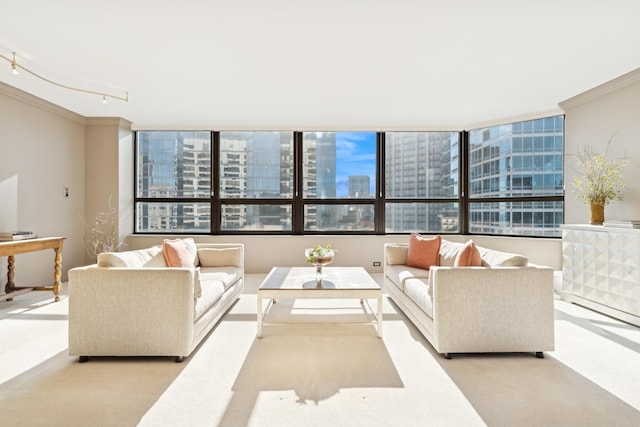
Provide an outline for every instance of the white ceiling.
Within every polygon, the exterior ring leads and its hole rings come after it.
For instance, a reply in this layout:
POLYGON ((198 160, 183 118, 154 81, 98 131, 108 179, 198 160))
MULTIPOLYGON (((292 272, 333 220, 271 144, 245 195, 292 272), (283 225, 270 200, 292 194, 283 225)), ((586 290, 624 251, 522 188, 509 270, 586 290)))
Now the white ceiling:
POLYGON ((312 130, 465 129, 481 123, 559 111, 557 103, 640 67, 640 0, 239 0, 108 0, 1 0, 0 54, 10 57, 15 50, 19 63, 59 83, 122 95, 128 90, 129 103, 113 100, 103 106, 99 97, 58 88, 24 73, 12 77, 9 62, 0 61, 0 80, 87 117, 122 117, 131 121, 135 129, 307 129, 312 130))

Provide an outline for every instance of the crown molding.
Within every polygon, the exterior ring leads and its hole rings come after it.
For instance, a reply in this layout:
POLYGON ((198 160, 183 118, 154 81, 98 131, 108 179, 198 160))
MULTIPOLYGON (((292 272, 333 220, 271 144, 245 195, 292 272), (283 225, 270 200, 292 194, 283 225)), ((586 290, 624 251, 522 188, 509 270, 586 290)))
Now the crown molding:
POLYGON ((146 124, 132 124, 132 130, 137 131, 229 131, 262 131, 266 132, 277 131, 318 132, 368 132, 413 131, 419 132, 424 131, 456 131, 463 129, 459 124, 451 125, 399 125, 387 126, 383 125, 369 126, 345 126, 341 125, 337 126, 294 124, 284 124, 264 126, 255 126, 235 124, 228 124, 224 125, 216 124, 188 124, 180 126, 168 126, 161 124, 146 124))
POLYGON ((132 130, 132 122, 120 117, 87 117, 85 122, 87 126, 117 126, 128 130, 132 130))
POLYGON ((85 117, 57 105, 28 93, 22 90, 0 81, 0 93, 21 101, 25 103, 69 120, 85 125, 87 121, 85 117))
POLYGON ((639 68, 593 88, 559 103, 559 106, 564 110, 571 109, 601 97, 610 93, 626 87, 633 84, 640 82, 640 68, 639 68))
POLYGON ((558 108, 551 109, 517 115, 476 123, 465 126, 464 130, 473 130, 496 126, 520 122, 524 121, 533 120, 565 114, 563 110, 558 108))

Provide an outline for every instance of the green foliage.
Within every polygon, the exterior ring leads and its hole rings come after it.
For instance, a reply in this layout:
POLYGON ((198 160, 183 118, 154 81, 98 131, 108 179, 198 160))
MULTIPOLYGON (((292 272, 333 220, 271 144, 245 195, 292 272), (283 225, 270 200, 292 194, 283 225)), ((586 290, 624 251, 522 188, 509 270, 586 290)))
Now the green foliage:
MULTIPOLYGON (((580 175, 576 176, 572 183, 577 199, 582 201, 587 204, 596 204, 602 206, 606 206, 610 201, 620 200, 626 184, 622 181, 622 173, 627 164, 626 159, 622 159, 610 160, 606 158, 607 150, 602 153, 596 152, 589 147, 580 148, 577 156, 580 169, 580 175)), ((606 149, 612 141, 610 139, 606 149)))
POLYGON ((306 261, 309 263, 314 263, 315 258, 322 258, 334 255, 331 245, 327 243, 327 246, 323 248, 322 246, 318 245, 311 249, 307 249, 305 252, 306 256, 306 261))

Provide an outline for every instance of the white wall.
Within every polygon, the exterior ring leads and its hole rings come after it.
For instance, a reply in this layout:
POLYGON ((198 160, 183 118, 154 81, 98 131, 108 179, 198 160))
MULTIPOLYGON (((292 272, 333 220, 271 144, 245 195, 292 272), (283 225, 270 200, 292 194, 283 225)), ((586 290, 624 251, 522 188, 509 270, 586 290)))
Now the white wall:
MULTIPOLYGON (((131 123, 119 118, 88 118, 85 132, 86 140, 86 148, 85 161, 87 166, 85 196, 86 201, 84 214, 88 222, 92 221, 98 213, 109 212, 110 207, 118 213, 119 222, 116 232, 122 242, 133 230, 132 218, 133 214, 133 137, 130 129, 131 123)), ((87 254, 86 263, 94 262, 95 258, 87 254)))
MULTIPOLYGON (((373 267, 373 261, 383 261, 383 244, 389 242, 408 242, 408 235, 364 236, 337 235, 335 236, 193 236, 196 242, 241 243, 245 244, 245 268, 247 273, 266 273, 274 266, 305 266, 304 249, 318 245, 326 246, 329 242, 337 252, 333 266, 363 266, 371 273, 382 272, 382 267, 373 267)), ((522 254, 528 257, 532 263, 549 266, 557 270, 561 269, 561 239, 544 239, 479 236, 470 237, 481 246, 522 254)), ((178 237, 162 235, 140 235, 128 237, 126 249, 139 249, 162 243, 162 239, 178 237)), ((466 241, 469 237, 454 235, 444 237, 453 241, 466 241)))
POLYGON ((135 158, 134 151, 134 141, 133 132, 131 129, 131 123, 121 119, 118 125, 118 142, 119 164, 118 176, 119 178, 118 201, 119 228, 118 233, 119 241, 124 242, 134 228, 134 186, 135 188, 134 163, 135 158))
POLYGON ((589 223, 589 207, 576 200, 572 190, 571 182, 576 175, 576 161, 575 156, 579 147, 587 145, 597 150, 603 150, 611 136, 615 135, 609 150, 610 158, 628 157, 629 163, 623 176, 627 185, 621 201, 613 202, 605 208, 605 219, 640 219, 640 145, 640 70, 636 70, 563 102, 559 104, 565 111, 565 135, 566 139, 565 150, 565 223, 589 223))
MULTIPOLYGON (((66 236, 62 258, 64 280, 69 266, 82 264, 83 258, 81 216, 84 210, 84 118, 6 85, 0 82, 0 153, 1 158, 0 177, 0 228, 7 231, 18 229, 35 231, 39 236, 66 236), (69 197, 64 197, 63 188, 69 187, 69 197)), ((52 250, 16 256, 15 273, 16 286, 50 285, 53 281, 54 254, 52 250)), ((0 285, 4 288, 6 273, 6 257, 0 260, 0 285)))

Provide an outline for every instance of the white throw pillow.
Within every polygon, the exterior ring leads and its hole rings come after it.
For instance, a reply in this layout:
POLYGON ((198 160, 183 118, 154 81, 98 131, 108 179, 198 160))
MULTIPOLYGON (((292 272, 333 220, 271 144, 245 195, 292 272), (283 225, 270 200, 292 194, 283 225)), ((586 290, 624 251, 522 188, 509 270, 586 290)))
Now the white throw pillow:
POLYGON ((156 247, 152 247, 144 249, 119 252, 105 252, 98 255, 97 262, 99 267, 116 267, 141 268, 145 266, 154 256, 158 254, 160 250, 156 247))
POLYGON ((242 267, 242 250, 238 247, 234 248, 202 248, 198 249, 198 255, 201 267, 216 267, 231 266, 242 267))
POLYGON ((440 257, 440 266, 454 266, 456 257, 465 244, 463 243, 453 242, 443 239, 441 243, 440 251, 439 255, 440 257))
POLYGON ((387 245, 386 250, 386 258, 387 265, 405 265, 406 263, 408 248, 406 245, 387 245))
POLYGON ((528 265, 528 258, 521 255, 503 252, 489 249, 477 246, 483 262, 492 267, 497 267, 501 266, 506 267, 523 267, 528 265))
POLYGON ((162 250, 162 246, 154 246, 155 250, 158 252, 147 262, 144 265, 145 268, 166 268, 167 266, 164 255, 162 250))

